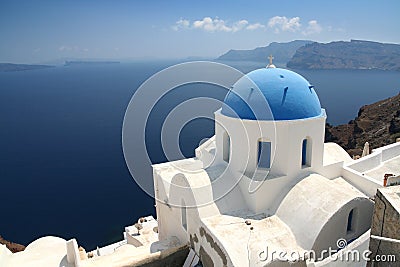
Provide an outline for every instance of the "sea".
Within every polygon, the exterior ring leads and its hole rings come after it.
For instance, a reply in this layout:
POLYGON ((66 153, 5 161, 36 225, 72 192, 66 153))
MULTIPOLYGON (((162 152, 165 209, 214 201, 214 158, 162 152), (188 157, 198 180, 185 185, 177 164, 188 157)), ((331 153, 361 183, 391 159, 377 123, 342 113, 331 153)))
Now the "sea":
MULTIPOLYGON (((132 177, 125 162, 122 146, 122 126, 126 109, 131 98, 142 83, 158 72, 181 61, 140 61, 116 64, 61 66, 45 69, 0 73, 0 234, 6 239, 26 245, 38 238, 50 235, 61 237, 65 239, 76 238, 79 244, 90 250, 121 240, 124 227, 135 223, 140 216, 155 215, 155 200, 142 190, 132 177)), ((355 118, 360 107, 398 94, 400 90, 400 72, 373 70, 296 70, 313 84, 322 106, 327 112, 327 121, 333 125, 343 124, 355 118)), ((181 86, 185 89, 170 95, 167 101, 162 101, 148 119, 146 134, 146 147, 151 163, 159 163, 167 160, 160 141, 162 125, 171 111, 183 101, 197 97, 211 98, 222 101, 227 93, 216 85, 196 83, 181 86)), ((178 139, 182 157, 193 157, 195 149, 201 141, 213 135, 214 125, 213 120, 201 117, 188 122, 182 129, 178 139)), ((243 62, 224 62, 246 73, 264 65, 259 63, 243 62)), ((143 166, 143 176, 151 182, 151 166, 143 166)), ((212 116, 214 109, 207 112, 212 116)))

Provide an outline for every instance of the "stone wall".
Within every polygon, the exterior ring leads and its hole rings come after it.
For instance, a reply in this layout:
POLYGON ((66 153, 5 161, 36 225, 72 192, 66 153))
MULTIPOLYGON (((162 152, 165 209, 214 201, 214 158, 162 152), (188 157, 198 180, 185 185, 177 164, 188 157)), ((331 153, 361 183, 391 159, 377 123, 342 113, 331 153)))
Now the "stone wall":
POLYGON ((372 253, 370 259, 382 259, 387 258, 391 255, 396 256, 396 262, 369 262, 367 266, 375 266, 373 267, 381 266, 385 267, 390 266, 400 266, 400 186, 392 186, 378 189, 375 199, 375 203, 371 229, 371 237, 369 249, 372 253), (392 241, 388 240, 380 240, 372 236, 394 239, 392 241))

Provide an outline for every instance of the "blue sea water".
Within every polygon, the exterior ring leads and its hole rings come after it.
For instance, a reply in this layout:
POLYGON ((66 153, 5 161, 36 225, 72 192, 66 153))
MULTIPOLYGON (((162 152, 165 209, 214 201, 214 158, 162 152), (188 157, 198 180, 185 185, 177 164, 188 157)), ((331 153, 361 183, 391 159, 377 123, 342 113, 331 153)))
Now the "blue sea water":
MULTIPOLYGON (((2 206, 0 213, 0 234, 12 241, 26 244, 42 236, 55 235, 67 239, 75 237, 87 250, 121 239, 124 226, 132 224, 141 216, 155 213, 154 200, 141 190, 131 177, 124 160, 121 143, 121 131, 125 110, 136 89, 150 76, 175 62, 139 62, 107 65, 62 67, 19 72, 0 73, 0 202, 2 206)), ((335 124, 346 123, 355 117, 361 106, 398 94, 400 87, 400 72, 369 70, 317 70, 313 71, 297 70, 313 84, 328 115, 328 122, 335 124)), ((183 86, 162 101, 149 118, 149 128, 146 132, 147 147, 152 163, 164 162, 166 158, 161 149, 160 132, 163 122, 170 110, 185 99, 202 96, 223 100, 226 90, 213 85, 196 84, 183 86)), ((183 155, 189 157, 194 156, 194 149, 203 138, 211 136, 214 130, 212 120, 199 119, 189 122, 182 130, 179 141, 183 155)), ((245 72, 261 66, 256 64, 237 64, 232 64, 245 72)), ((151 179, 151 166, 143 166, 143 175, 151 179)))

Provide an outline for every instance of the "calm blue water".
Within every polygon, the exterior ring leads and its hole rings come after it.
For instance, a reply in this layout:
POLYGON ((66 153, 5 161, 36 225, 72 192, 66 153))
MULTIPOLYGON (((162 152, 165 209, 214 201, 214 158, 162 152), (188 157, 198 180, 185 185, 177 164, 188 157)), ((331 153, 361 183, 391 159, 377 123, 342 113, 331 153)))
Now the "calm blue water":
MULTIPOLYGON (((155 213, 153 199, 145 194, 133 181, 125 164, 121 144, 121 130, 124 113, 131 97, 138 86, 153 74, 172 64, 172 62, 144 62, 113 65, 63 67, 22 72, 0 73, 0 201, 2 208, 0 215, 0 234, 13 241, 26 244, 44 235, 55 235, 68 239, 76 236, 79 243, 89 250, 122 238, 123 226, 132 224, 141 216, 155 213)), ((345 123, 355 117, 360 106, 398 94, 400 87, 400 72, 366 71, 298 71, 313 84, 328 115, 328 122, 334 124, 345 123)), ((197 84, 186 88, 178 89, 166 98, 149 118, 149 129, 146 133, 150 157, 154 163, 165 161, 165 156, 162 152, 159 132, 166 114, 178 103, 192 97, 205 96, 223 100, 226 91, 216 86, 197 84)), ((193 156, 193 150, 202 139, 213 134, 213 122, 205 119, 190 122, 184 127, 179 140, 183 154, 188 157, 193 156)), ((151 176, 150 166, 143 166, 143 175, 151 176)), ((240 68, 246 72, 258 66, 245 65, 240 68)))

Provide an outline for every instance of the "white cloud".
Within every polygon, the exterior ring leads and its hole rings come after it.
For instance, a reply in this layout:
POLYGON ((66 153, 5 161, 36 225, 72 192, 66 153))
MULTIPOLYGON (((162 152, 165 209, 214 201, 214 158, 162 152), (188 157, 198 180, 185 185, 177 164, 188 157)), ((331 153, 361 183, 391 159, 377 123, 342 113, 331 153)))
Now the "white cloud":
POLYGON ((288 18, 284 16, 277 16, 270 18, 268 22, 268 27, 274 29, 275 33, 279 33, 281 31, 286 31, 295 32, 299 30, 301 28, 300 19, 299 17, 288 18))
POLYGON ((308 25, 305 31, 303 31, 303 34, 306 35, 314 34, 319 33, 322 31, 322 27, 320 26, 316 20, 310 20, 308 23, 308 25))
POLYGON ((57 49, 62 52, 67 52, 71 51, 76 52, 87 52, 90 50, 87 48, 83 48, 83 49, 77 46, 62 45, 57 49))
POLYGON ((347 31, 343 28, 335 28, 331 26, 327 26, 329 27, 326 27, 326 30, 329 32, 339 32, 343 33, 347 31))
POLYGON ((195 20, 192 24, 189 20, 183 19, 178 20, 172 28, 172 29, 176 31, 183 29, 197 29, 202 30, 208 32, 236 32, 244 30, 254 30, 262 28, 265 28, 265 26, 259 23, 250 24, 248 20, 243 19, 232 23, 228 23, 225 21, 217 17, 215 18, 208 17, 204 17, 204 18, 200 20, 195 20))
POLYGON ((176 22, 174 26, 172 26, 172 29, 176 31, 180 30, 181 29, 185 29, 189 28, 190 24, 190 21, 185 19, 182 19, 182 18, 176 22))
POLYGON ((197 29, 202 29, 209 32, 222 31, 226 32, 230 32, 233 30, 232 28, 225 25, 225 21, 218 18, 215 18, 213 19, 209 17, 206 17, 201 20, 194 21, 193 23, 193 27, 197 29))
POLYGON ((265 28, 265 25, 258 23, 253 23, 255 24, 250 24, 245 28, 248 30, 255 30, 263 28, 265 28))
POLYGON ((240 20, 233 24, 232 29, 233 32, 236 32, 245 28, 249 23, 247 20, 240 20))
POLYGON ((251 31, 263 29, 267 27, 273 30, 277 34, 283 32, 287 32, 298 33, 306 36, 308 35, 321 33, 324 29, 330 31, 335 30, 331 27, 324 28, 319 24, 317 20, 310 20, 303 27, 300 17, 293 17, 289 18, 285 16, 274 16, 269 19, 267 24, 262 24, 258 22, 254 23, 250 23, 248 20, 244 19, 233 22, 226 21, 217 17, 213 18, 209 17, 205 17, 200 20, 191 21, 182 18, 175 23, 171 28, 176 31, 183 30, 202 30, 208 32, 229 32, 233 33, 246 30, 251 31))
POLYGON ((63 46, 65 45, 61 46, 60 46, 58 50, 61 51, 68 51, 72 49, 68 46, 63 46))
POLYGON ((318 20, 312 20, 308 21, 307 26, 305 29, 302 24, 300 22, 300 17, 296 17, 288 18, 284 16, 276 16, 271 18, 270 18, 268 22, 268 27, 274 30, 275 33, 286 32, 301 32, 301 34, 306 35, 317 34, 322 32, 323 30, 322 26, 316 21, 318 20))

